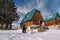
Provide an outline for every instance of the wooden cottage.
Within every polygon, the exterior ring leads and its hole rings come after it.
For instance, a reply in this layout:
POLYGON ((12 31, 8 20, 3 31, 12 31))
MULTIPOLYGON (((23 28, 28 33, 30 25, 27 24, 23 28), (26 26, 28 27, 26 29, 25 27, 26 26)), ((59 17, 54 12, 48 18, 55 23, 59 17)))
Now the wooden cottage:
POLYGON ((51 15, 46 18, 45 18, 44 22, 45 20, 45 25, 46 27, 54 25, 55 28, 55 26, 60 24, 60 15, 57 13, 55 13, 51 15))
POLYGON ((24 18, 23 17, 22 24, 23 22, 26 26, 26 28, 30 27, 34 25, 34 26, 38 26, 39 25, 40 26, 42 24, 43 20, 41 13, 39 10, 33 9, 32 11, 28 12, 24 18))

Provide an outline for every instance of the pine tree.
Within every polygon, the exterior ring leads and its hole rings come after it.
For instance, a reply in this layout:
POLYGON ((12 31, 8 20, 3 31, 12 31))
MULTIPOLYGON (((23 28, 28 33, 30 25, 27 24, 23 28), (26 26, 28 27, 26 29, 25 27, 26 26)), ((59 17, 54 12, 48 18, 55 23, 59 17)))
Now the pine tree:
MULTIPOLYGON (((5 29, 6 27, 7 29, 9 24, 11 29, 11 24, 13 21, 18 19, 19 17, 16 11, 17 11, 17 8, 14 4, 13 0, 0 0, 0 21, 4 23, 0 25, 6 24, 6 25, 5 29)), ((2 27, 3 27, 3 26, 2 25, 2 27)))

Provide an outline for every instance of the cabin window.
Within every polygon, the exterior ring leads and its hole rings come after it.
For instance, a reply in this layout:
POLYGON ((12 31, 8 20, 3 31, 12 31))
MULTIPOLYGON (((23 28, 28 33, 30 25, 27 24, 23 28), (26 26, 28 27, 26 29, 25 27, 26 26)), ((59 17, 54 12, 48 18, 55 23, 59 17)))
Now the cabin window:
POLYGON ((42 24, 42 21, 40 21, 40 24, 42 24))
POLYGON ((33 24, 34 24, 38 25, 39 21, 40 20, 33 20, 33 24))
POLYGON ((35 20, 35 21, 38 26, 39 21, 37 20, 35 20))
POLYGON ((35 24, 35 20, 33 18, 33 24, 35 24))
POLYGON ((1 16, 0 18, 1 20, 1 16))
POLYGON ((29 17, 29 15, 26 16, 29 17))
POLYGON ((28 15, 25 17, 28 18, 30 16, 28 15))
POLYGON ((0 25, 1 27, 1 23, 0 25))

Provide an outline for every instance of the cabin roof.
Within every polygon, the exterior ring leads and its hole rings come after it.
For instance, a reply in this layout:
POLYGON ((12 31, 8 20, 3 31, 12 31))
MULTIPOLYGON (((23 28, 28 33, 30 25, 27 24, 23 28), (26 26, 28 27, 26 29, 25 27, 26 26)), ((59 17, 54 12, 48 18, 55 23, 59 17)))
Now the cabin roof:
POLYGON ((25 22, 32 19, 36 11, 36 9, 31 10, 33 11, 28 12, 24 18, 23 18, 22 22, 25 22))
POLYGON ((45 22, 47 22, 47 21, 56 19, 56 16, 60 15, 56 12, 57 13, 54 13, 44 19, 45 22))

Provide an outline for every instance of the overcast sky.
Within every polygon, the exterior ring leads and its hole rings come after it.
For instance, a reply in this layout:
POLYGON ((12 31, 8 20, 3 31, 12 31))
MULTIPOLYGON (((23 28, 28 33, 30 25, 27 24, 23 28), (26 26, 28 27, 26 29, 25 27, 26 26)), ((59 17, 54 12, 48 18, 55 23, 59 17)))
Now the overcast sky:
POLYGON ((40 10, 43 17, 44 19, 47 15, 48 16, 54 12, 59 12, 60 14, 60 0, 14 0, 15 4, 17 7, 17 11, 20 16, 24 16, 24 15, 28 13, 26 12, 28 12, 35 8, 36 9, 40 10))

